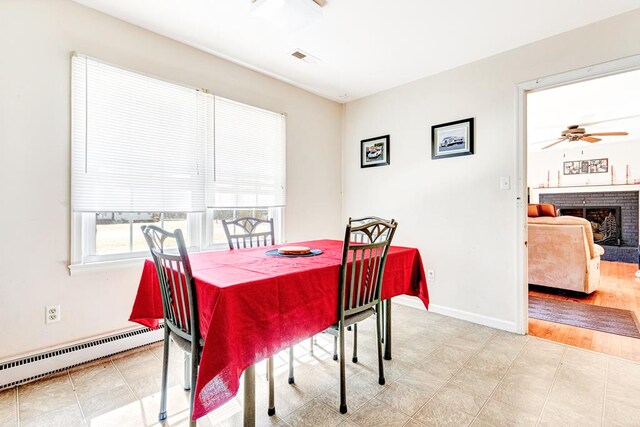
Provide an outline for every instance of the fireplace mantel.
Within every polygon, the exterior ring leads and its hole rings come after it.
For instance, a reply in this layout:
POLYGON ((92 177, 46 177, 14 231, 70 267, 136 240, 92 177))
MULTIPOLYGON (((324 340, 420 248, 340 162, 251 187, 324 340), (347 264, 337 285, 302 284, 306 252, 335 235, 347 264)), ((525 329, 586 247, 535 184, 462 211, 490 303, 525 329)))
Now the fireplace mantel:
POLYGON ((538 188, 530 188, 530 203, 539 203, 539 194, 546 194, 571 193, 585 193, 608 192, 640 191, 640 184, 616 184, 612 185, 595 185, 573 186, 550 187, 538 188))

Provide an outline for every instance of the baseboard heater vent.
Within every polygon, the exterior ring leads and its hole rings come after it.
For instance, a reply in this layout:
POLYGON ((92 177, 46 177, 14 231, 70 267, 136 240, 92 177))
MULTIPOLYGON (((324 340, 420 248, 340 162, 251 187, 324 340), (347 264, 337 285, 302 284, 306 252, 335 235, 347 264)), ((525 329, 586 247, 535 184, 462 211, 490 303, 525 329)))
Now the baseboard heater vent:
POLYGON ((164 325, 160 324, 158 331, 148 328, 140 328, 90 341, 69 346, 9 361, 0 365, 0 390, 24 384, 65 370, 76 366, 102 358, 120 353, 163 340, 163 331, 164 325))

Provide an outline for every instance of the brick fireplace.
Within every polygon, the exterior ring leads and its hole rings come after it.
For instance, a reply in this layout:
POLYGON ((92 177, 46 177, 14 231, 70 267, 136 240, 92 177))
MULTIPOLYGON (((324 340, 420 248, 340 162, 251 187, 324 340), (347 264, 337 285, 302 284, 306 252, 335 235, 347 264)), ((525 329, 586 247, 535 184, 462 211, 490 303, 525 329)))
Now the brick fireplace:
POLYGON ((569 215, 583 217, 599 225, 602 230, 596 230, 594 240, 604 247, 605 253, 602 260, 636 263, 638 259, 639 213, 639 191, 622 191, 610 192, 544 193, 539 196, 541 203, 553 203, 558 207, 560 215, 569 215), (615 237, 611 237, 611 231, 615 225, 615 237), (607 231, 603 225, 606 225, 607 231))

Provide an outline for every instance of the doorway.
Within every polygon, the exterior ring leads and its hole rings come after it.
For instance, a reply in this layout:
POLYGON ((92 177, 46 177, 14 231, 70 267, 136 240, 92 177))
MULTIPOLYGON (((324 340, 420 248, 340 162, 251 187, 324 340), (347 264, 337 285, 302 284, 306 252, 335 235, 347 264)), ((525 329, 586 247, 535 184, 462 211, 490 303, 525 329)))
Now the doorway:
POLYGON ((622 139, 634 141, 640 148, 640 103, 635 98, 638 112, 624 113, 622 95, 618 103, 613 99, 598 101, 598 91, 616 82, 623 88, 625 79, 636 78, 640 89, 640 55, 524 83, 518 86, 518 236, 517 267, 518 275, 517 326, 520 332, 640 361, 640 337, 630 338, 617 318, 620 312, 606 312, 607 308, 630 311, 633 316, 627 319, 631 326, 640 314, 640 282, 634 275, 638 270, 638 195, 640 188, 640 165, 626 158, 622 139), (562 227, 551 228, 550 223, 580 222, 589 241, 581 251, 591 256, 581 264, 579 255, 575 253, 580 247, 566 245, 572 238, 560 235, 562 227), (529 202, 558 206, 553 219, 530 220, 529 215, 529 202), (574 319, 538 319, 546 309, 552 315, 567 309, 574 319), (589 261, 597 252, 600 263, 592 262, 591 278, 580 278, 580 270, 584 268, 589 276, 589 261), (611 323, 615 333, 598 331, 598 316, 605 323, 611 323), (543 285, 530 291, 530 277, 543 285), (562 256, 549 254, 559 246, 565 248, 562 256), (628 132, 615 126, 630 127, 630 122, 639 128, 628 132), (586 307, 582 315, 587 324, 580 324, 577 313, 586 307), (552 237, 562 243, 543 246, 552 237), (564 270, 553 277, 554 266, 564 270), (587 92, 593 94, 593 102, 589 100, 587 92), (529 266, 529 255, 535 257, 529 266))

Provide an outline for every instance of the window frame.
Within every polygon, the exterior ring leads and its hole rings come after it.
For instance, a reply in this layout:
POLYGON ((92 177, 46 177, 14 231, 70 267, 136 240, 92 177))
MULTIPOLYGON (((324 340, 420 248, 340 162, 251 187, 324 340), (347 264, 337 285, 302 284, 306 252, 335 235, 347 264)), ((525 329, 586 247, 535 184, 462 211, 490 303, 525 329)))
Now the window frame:
MULTIPOLYGON (((70 205, 70 261, 68 266, 70 273, 108 268, 127 265, 139 265, 141 259, 149 258, 149 250, 96 255, 96 212, 74 212, 72 203, 70 205)), ((190 245, 187 249, 191 252, 198 252, 228 249, 228 243, 213 243, 213 212, 214 208, 206 207, 204 212, 187 212, 189 240, 190 245)), ((235 208, 235 210, 268 209, 270 218, 274 219, 274 229, 275 243, 285 242, 284 223, 286 205, 272 207, 259 207, 235 208)), ((208 90, 193 87, 127 68, 74 52, 71 56, 80 56, 133 73, 196 90, 209 94, 208 90)), ((284 127, 283 155, 286 155, 286 121, 284 127)), ((71 148, 73 151, 73 119, 71 125, 71 148)), ((248 104, 241 103, 250 107, 262 109, 248 104)), ((278 114, 286 117, 286 113, 273 113, 278 114)), ((135 227, 136 223, 130 223, 130 227, 135 227)), ((286 161, 284 167, 286 172, 286 161)), ((71 173, 73 180, 73 169, 71 173)))
MULTIPOLYGON (((72 212, 72 228, 71 232, 72 240, 71 263, 69 267, 71 273, 80 266, 89 267, 93 265, 100 267, 107 263, 128 263, 132 261, 149 257, 149 250, 96 255, 96 213, 72 212)), ((188 228, 190 245, 187 249, 191 252, 206 252, 228 250, 228 242, 213 243, 214 208, 208 208, 205 213, 187 213, 188 228)), ((272 207, 268 208, 254 207, 253 210, 267 209, 269 217, 274 219, 274 235, 276 244, 284 242, 284 223, 285 207, 272 207)), ((236 208, 234 209, 216 209, 218 210, 249 210, 245 208, 236 208)), ((130 222, 130 226, 135 233, 136 223, 130 222)))

